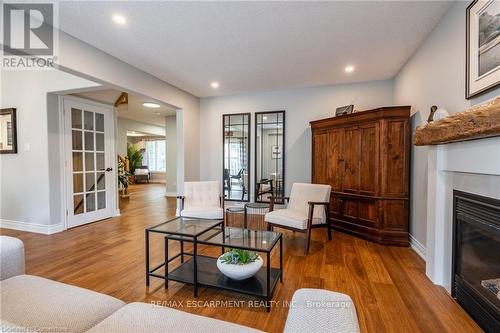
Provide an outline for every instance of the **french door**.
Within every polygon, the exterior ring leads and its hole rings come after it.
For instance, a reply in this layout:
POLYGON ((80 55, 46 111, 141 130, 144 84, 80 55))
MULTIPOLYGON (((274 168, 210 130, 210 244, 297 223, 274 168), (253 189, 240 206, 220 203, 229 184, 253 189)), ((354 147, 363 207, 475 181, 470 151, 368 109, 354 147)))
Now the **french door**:
POLYGON ((69 97, 64 97, 63 101, 66 145, 65 149, 67 196, 66 200, 67 214, 67 227, 70 228, 114 216, 116 193, 114 147, 114 112, 112 107, 69 97))

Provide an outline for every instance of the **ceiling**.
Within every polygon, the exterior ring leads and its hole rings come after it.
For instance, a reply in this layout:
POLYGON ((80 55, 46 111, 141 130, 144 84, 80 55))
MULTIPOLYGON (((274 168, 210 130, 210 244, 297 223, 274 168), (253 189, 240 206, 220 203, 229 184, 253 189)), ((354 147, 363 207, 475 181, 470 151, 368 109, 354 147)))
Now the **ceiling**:
MULTIPOLYGON (((165 116, 175 116, 175 111, 160 103, 149 98, 129 94, 128 109, 124 110, 118 108, 117 115, 120 118, 125 118, 144 123, 160 126, 165 126, 165 116), (160 107, 155 109, 147 108, 141 104, 145 102, 153 102, 160 105, 160 107)), ((80 97, 86 98, 103 103, 114 105, 114 104, 122 92, 112 89, 103 89, 79 93, 73 95, 80 97)))
POLYGON ((342 2, 207 2, 71 1, 59 2, 59 26, 64 31, 136 67, 197 96, 203 97, 255 91, 379 80, 393 78, 452 4, 448 1, 364 1, 342 2), (119 13, 127 19, 125 26, 112 22, 112 15, 119 13), (348 75, 343 69, 350 64, 356 68, 348 75), (220 83, 218 90, 210 87, 212 80, 220 83))
POLYGON ((127 137, 161 137, 161 136, 150 133, 135 131, 133 131, 127 130, 126 135, 127 133, 127 137))

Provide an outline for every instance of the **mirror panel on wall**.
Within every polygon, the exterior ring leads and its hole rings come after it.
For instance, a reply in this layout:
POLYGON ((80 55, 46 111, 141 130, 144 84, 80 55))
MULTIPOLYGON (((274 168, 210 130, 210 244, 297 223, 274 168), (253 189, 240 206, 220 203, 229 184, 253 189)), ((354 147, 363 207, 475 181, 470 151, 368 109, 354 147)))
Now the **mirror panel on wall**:
POLYGON ((16 114, 16 108, 9 108, 5 109, 0 109, 0 154, 10 154, 17 153, 17 137, 16 114))
POLYGON ((250 171, 249 167, 250 155, 250 113, 242 114, 227 114, 223 115, 223 185, 225 200, 234 201, 249 201, 249 197, 250 171))
POLYGON ((259 112, 255 114, 255 202, 269 202, 271 196, 283 197, 285 186, 284 182, 285 176, 285 111, 272 111, 268 112, 259 112))

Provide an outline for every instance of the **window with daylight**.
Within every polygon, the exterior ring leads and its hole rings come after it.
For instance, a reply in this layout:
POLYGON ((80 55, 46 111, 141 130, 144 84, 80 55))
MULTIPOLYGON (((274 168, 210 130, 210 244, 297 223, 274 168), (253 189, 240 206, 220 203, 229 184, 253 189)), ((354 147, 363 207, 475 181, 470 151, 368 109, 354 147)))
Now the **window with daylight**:
POLYGON ((146 141, 146 150, 147 164, 150 171, 165 172, 166 170, 166 151, 165 140, 156 140, 152 141, 146 141))

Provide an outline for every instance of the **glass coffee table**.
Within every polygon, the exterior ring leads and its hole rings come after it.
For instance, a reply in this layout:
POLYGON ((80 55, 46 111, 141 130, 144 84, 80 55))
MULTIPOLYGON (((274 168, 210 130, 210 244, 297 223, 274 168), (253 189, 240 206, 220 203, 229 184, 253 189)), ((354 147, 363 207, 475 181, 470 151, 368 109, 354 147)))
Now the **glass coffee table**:
POLYGON ((165 279, 165 288, 168 288, 168 280, 191 284, 194 286, 194 297, 198 297, 198 285, 204 285, 265 298, 265 306, 270 312, 270 303, 278 280, 282 282, 283 276, 283 255, 282 234, 277 232, 229 227, 224 227, 223 220, 188 219, 180 217, 145 230, 146 246, 146 283, 149 287, 149 277, 165 279), (243 249, 265 254, 267 260, 265 265, 251 278, 239 281, 228 278, 219 271, 216 264, 218 258, 198 254, 198 244, 221 247, 223 253, 225 248, 243 249), (164 235, 164 262, 150 269, 149 251, 150 233, 159 233, 164 235), (180 252, 169 258, 168 240, 180 241, 180 252), (279 242, 279 268, 271 267, 271 253, 279 242), (169 271, 168 266, 170 262, 180 257, 180 265, 169 271), (193 243, 193 252, 189 253, 184 251, 184 242, 193 243), (166 267, 163 275, 154 273, 162 267, 166 267), (190 257, 184 261, 185 256, 190 257))

